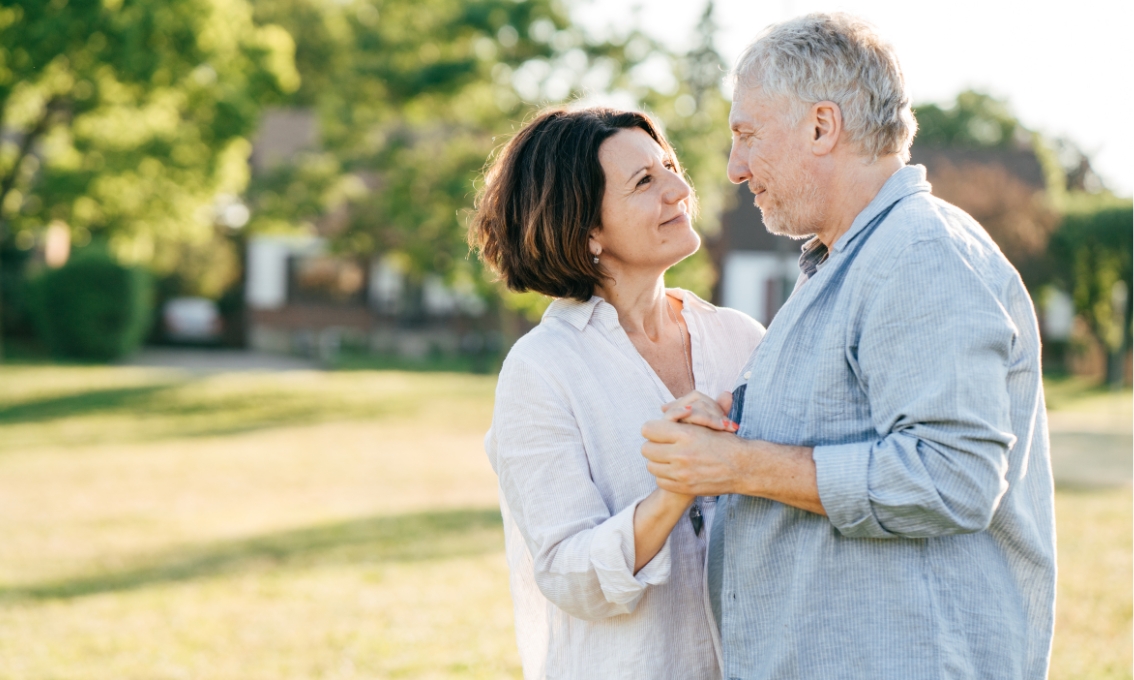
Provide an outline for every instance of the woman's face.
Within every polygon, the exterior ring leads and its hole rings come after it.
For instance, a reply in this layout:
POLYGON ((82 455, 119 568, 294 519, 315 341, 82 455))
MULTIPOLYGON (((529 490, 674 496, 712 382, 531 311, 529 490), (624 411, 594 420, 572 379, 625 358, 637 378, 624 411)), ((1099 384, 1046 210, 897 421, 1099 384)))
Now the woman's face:
POLYGON ((701 240, 692 227, 689 212, 692 194, 690 187, 676 171, 674 161, 647 132, 638 128, 629 128, 617 132, 601 144, 598 157, 605 174, 605 189, 601 212, 602 227, 592 232, 589 245, 592 253, 601 252, 600 259, 607 272, 616 277, 632 270, 659 270, 659 274, 696 251, 701 240))

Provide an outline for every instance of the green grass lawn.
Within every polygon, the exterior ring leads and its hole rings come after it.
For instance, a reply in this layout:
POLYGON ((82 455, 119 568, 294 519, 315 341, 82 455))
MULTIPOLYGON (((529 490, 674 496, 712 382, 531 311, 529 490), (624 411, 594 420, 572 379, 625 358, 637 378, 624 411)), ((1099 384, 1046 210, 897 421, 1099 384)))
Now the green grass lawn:
MULTIPOLYGON (((456 374, 364 371, 196 376, 140 367, 0 366, 0 679, 80 679, 519 678, 494 476, 482 452, 482 437, 491 416, 493 377, 456 374)), ((1131 490, 1127 485, 1108 489, 1076 488, 1059 491, 1060 592, 1053 679, 1131 678, 1131 490)), ((1071 381, 1052 385, 1052 402, 1065 426, 1106 413, 1129 419, 1130 393, 1099 394, 1071 381)))

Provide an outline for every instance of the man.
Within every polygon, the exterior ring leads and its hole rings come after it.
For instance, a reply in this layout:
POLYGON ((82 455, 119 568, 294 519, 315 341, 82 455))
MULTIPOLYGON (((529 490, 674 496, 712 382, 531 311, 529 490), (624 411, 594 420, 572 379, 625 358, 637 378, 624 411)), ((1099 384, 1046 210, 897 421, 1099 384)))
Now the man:
MULTIPOLYGON (((664 419, 645 424, 643 453, 660 486, 680 493, 722 496, 710 542, 710 588, 723 642, 726 679, 1045 679, 1053 627, 1054 581, 1053 492, 1035 313, 1020 278, 982 228, 964 212, 932 196, 922 167, 904 165, 916 127, 900 67, 892 49, 861 21, 842 14, 815 14, 768 28, 738 60, 730 121, 734 140, 728 167, 730 180, 749 184, 769 231, 796 237, 812 235, 801 255, 802 278, 748 364, 731 410, 739 432, 729 422, 715 430, 677 420, 716 408, 696 393, 674 403, 664 419)), ((720 422, 721 410, 700 422, 720 422)))

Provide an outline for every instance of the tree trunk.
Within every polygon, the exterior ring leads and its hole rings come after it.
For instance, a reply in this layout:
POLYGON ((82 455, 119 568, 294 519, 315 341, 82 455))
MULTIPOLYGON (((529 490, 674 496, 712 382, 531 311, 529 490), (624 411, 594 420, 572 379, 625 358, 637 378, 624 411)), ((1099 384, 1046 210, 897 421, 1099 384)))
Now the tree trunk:
POLYGON ((1106 383, 1111 390, 1119 390, 1123 388, 1125 383, 1125 375, 1126 353, 1125 348, 1114 351, 1108 351, 1106 365, 1106 383))
MULTIPOLYGON (((40 118, 32 129, 25 133, 10 171, 0 181, 0 249, 6 237, 6 222, 3 211, 3 206, 10 192, 14 189, 23 161, 31 152, 33 144, 48 128, 54 115, 63 107, 63 100, 57 96, 47 102, 40 118)), ((3 307, 2 272, 2 262, 0 262, 0 363, 4 359, 3 333, 3 307)))

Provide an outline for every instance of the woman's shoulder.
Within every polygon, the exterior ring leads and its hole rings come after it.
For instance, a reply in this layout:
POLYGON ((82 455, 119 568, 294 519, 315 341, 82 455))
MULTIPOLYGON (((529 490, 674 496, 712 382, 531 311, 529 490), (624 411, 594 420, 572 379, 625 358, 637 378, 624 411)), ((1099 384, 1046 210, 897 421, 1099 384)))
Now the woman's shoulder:
POLYGON ((572 358, 580 356, 581 350, 579 345, 581 332, 562 320, 553 316, 545 315, 541 322, 518 339, 507 352, 502 369, 502 376, 510 368, 523 368, 525 372, 530 371, 543 375, 547 379, 553 379, 565 371, 570 372, 573 365, 572 358))

